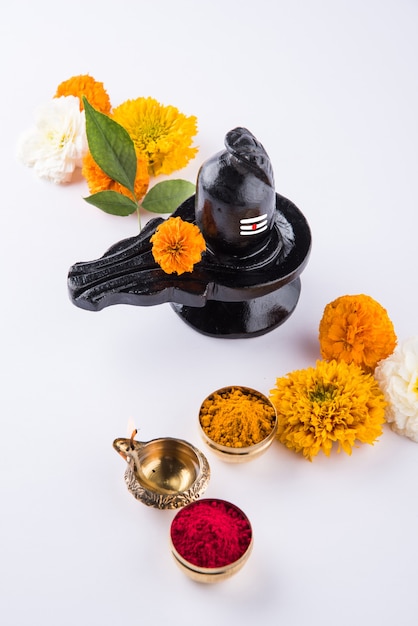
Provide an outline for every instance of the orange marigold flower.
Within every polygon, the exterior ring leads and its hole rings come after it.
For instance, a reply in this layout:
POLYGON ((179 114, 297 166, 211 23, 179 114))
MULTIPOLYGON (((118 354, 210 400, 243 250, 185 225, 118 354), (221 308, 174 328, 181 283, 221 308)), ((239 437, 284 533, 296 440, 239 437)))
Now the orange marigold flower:
POLYGON ((393 325, 386 310, 379 303, 369 296, 361 294, 341 296, 326 306, 319 327, 319 339, 321 355, 326 360, 334 359, 359 365, 367 372, 373 372, 378 362, 391 354, 395 348, 397 340, 393 325))
POLYGON ((54 97, 58 97, 72 95, 78 97, 80 101, 80 110, 83 110, 84 106, 83 105, 82 96, 85 96, 90 104, 97 110, 108 115, 111 109, 111 105, 109 97, 102 82, 98 82, 92 77, 88 75, 77 75, 61 83, 58 87, 54 97))
POLYGON ((186 166, 189 161, 197 154, 197 148, 191 146, 193 137, 197 132, 197 118, 193 116, 186 116, 173 106, 163 106, 156 100, 150 97, 146 98, 142 97, 134 100, 128 100, 114 109, 112 118, 126 129, 137 148, 148 159, 149 172, 152 177, 162 174, 167 175, 186 166))
MULTIPOLYGON (((112 179, 100 168, 94 160, 90 152, 87 152, 83 160, 82 173, 87 182, 91 194, 109 190, 119 192, 132 199, 132 195, 128 189, 112 179)), ((146 194, 149 184, 149 177, 147 163, 143 156, 137 153, 137 168, 134 188, 137 200, 142 199, 146 194)))
POLYGON ((184 221, 179 217, 171 217, 159 225, 150 240, 152 244, 152 253, 155 260, 167 274, 176 273, 180 275, 185 272, 191 272, 195 264, 201 260, 202 253, 206 248, 205 241, 198 227, 192 223, 184 221))
POLYGON ((338 445, 337 451, 343 450, 350 456, 356 441, 371 444, 382 434, 382 425, 384 421, 386 402, 377 382, 371 374, 365 373, 357 364, 333 361, 318 361, 315 367, 294 371, 276 380, 276 386, 270 393, 270 398, 276 409, 278 420, 277 439, 290 449, 302 454, 309 461, 321 451, 329 457, 334 443, 338 445))

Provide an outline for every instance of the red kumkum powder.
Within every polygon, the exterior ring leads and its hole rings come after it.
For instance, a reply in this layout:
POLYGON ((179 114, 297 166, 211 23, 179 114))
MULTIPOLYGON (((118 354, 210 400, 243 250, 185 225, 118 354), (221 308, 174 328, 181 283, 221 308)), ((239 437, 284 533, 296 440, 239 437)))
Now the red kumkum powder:
POLYGON ((176 551, 187 561, 195 566, 207 568, 219 568, 230 564, 236 561, 245 553, 249 546, 252 538, 252 530, 249 520, 239 508, 232 504, 222 500, 205 498, 188 505, 178 512, 171 525, 171 540, 176 551))

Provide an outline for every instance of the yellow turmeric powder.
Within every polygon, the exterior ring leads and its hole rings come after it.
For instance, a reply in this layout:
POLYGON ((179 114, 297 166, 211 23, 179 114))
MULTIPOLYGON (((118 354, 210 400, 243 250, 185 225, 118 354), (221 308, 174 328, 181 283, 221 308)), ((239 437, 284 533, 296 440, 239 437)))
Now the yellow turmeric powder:
POLYGON ((202 404, 199 417, 201 426, 206 435, 213 441, 224 446, 238 448, 251 446, 260 442, 268 436, 274 427, 276 419, 275 409, 265 397, 252 390, 246 388, 230 387, 215 392, 208 397, 202 404))

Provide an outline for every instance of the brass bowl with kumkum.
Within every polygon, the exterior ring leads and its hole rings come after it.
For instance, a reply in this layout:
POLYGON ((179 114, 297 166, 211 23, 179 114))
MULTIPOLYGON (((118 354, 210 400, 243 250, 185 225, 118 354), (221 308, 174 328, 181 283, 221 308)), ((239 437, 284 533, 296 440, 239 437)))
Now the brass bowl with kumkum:
POLYGON ((203 453, 191 444, 181 439, 165 437, 144 442, 134 440, 137 431, 134 430, 130 439, 120 438, 114 440, 113 447, 128 462, 124 477, 129 492, 138 500, 148 506, 160 509, 175 509, 183 507, 199 498, 205 490, 208 484, 210 476, 210 470, 208 462, 203 453))
POLYGON ((192 580, 203 583, 213 583, 225 580, 237 573, 246 563, 251 553, 253 545, 253 533, 250 521, 243 511, 235 505, 227 501, 213 498, 203 498, 188 505, 180 510, 173 519, 170 530, 170 538, 171 552, 178 567, 192 580))
POLYGON ((265 452, 274 440, 278 426, 276 410, 268 398, 260 392, 244 386, 229 386, 217 390, 210 394, 202 403, 199 412, 199 425, 202 438, 212 451, 223 460, 236 463, 252 460, 265 452))

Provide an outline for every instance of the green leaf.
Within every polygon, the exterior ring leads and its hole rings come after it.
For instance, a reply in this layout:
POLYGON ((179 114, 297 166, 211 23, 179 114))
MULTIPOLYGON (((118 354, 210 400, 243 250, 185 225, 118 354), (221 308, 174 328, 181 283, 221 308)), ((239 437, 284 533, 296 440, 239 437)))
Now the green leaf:
POLYGON ((175 211, 179 205, 195 193, 195 185, 185 180, 178 179, 176 180, 168 180, 158 183, 148 191, 141 204, 143 208, 151 212, 160 213, 171 213, 175 211))
POLYGON ((85 198, 86 201, 107 213, 120 216, 128 216, 137 210, 138 206, 133 200, 124 195, 114 191, 102 191, 85 198))
POLYGON ((94 109, 84 95, 83 99, 86 119, 86 131, 90 153, 97 164, 108 176, 128 189, 134 196, 134 188, 137 166, 137 159, 133 142, 126 130, 119 124, 106 115, 94 109))

